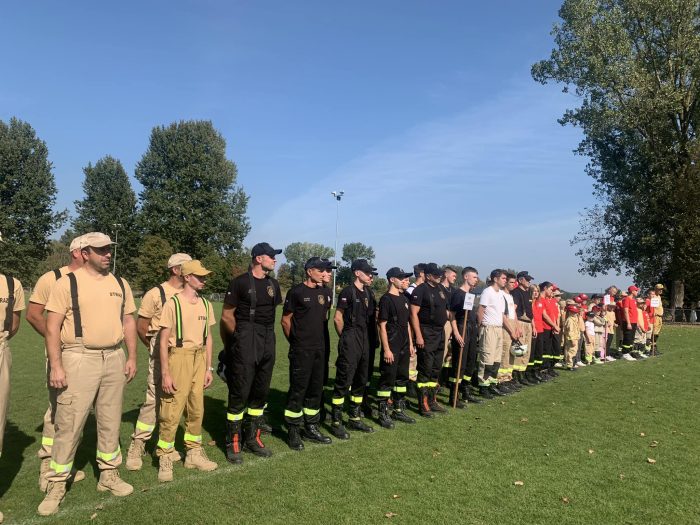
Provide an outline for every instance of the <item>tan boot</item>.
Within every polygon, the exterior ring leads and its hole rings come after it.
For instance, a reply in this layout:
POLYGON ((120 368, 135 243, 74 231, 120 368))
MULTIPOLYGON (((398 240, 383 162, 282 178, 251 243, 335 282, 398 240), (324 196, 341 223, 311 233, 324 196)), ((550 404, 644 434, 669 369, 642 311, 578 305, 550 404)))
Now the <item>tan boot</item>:
POLYGON ((37 509, 38 514, 42 516, 48 516, 56 513, 66 493, 66 482, 48 482, 47 492, 43 500, 40 504, 37 509))
POLYGON ((173 448, 169 454, 170 460, 174 463, 182 461, 182 454, 173 448))
POLYGON ((137 471, 141 469, 143 465, 142 457, 145 453, 145 442, 140 439, 133 439, 129 446, 125 465, 126 465, 127 470, 133 471, 137 471))
POLYGON ((203 471, 212 471, 218 468, 218 464, 208 458, 203 448, 198 447, 196 448, 188 449, 184 464, 185 468, 192 469, 197 469, 203 471))
POLYGON ((0 512, 0 525, 3 522, 4 518, 4 516, 2 512, 0 512))
POLYGON ((158 481, 164 483, 173 481, 173 464, 169 454, 166 454, 159 457, 159 462, 158 481))
MULTIPOLYGON (((51 470, 50 465, 51 458, 42 459, 40 466, 39 487, 41 491, 45 493, 48 487, 48 474, 51 470)), ((71 482, 73 483, 81 481, 85 479, 85 475, 84 471, 80 470, 71 470, 71 477, 72 475, 71 482)))
POLYGON ((110 491, 113 495, 122 497, 130 495, 133 491, 133 487, 121 479, 117 469, 101 470, 99 481, 97 485, 97 490, 101 492, 110 491))

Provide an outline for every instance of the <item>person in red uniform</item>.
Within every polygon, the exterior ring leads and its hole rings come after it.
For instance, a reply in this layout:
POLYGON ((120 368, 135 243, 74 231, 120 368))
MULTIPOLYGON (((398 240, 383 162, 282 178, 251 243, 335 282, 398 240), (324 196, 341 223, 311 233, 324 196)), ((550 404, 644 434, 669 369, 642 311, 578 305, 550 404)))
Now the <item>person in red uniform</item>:
POLYGON ((540 286, 536 285, 532 287, 533 340, 532 348, 528 365, 525 375, 530 382, 537 384, 542 382, 538 377, 538 367, 542 365, 543 361, 542 359, 545 339, 545 324, 543 318, 543 314, 545 306, 545 302, 540 290, 540 286))
POLYGON ((621 324, 623 335, 622 347, 623 359, 628 360, 636 360, 633 349, 638 320, 638 316, 636 298, 639 292, 639 288, 633 285, 628 288, 628 296, 622 302, 622 312, 621 324))
POLYGON ((549 294, 545 294, 545 309, 543 313, 543 319, 545 323, 550 329, 550 336, 549 345, 545 345, 545 350, 541 374, 544 378, 552 378, 559 375, 554 368, 555 362, 559 361, 561 357, 560 320, 560 313, 558 300, 554 293, 559 290, 555 284, 551 284, 550 290, 549 294))

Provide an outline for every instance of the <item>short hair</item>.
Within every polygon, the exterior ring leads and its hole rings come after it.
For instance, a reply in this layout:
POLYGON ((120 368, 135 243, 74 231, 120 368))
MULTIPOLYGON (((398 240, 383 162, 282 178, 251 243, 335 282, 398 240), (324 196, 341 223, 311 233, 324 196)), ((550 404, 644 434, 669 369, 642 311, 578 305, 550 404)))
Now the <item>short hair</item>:
POLYGON ((505 270, 499 269, 496 269, 492 270, 489 277, 492 282, 496 279, 500 278, 501 276, 506 274, 505 270))
POLYGON ((508 280, 515 279, 516 279, 516 275, 515 274, 510 272, 506 272, 506 276, 508 280))
POLYGON ((449 266, 445 266, 443 269, 443 273, 445 273, 449 271, 455 273, 455 274, 457 273, 455 269, 449 266))
POLYGON ((417 279, 420 275, 420 274, 425 272, 426 263, 419 263, 413 266, 414 271, 414 275, 417 279))
POLYGON ((462 277, 464 277, 468 274, 466 273, 473 273, 478 274, 478 271, 473 267, 469 266, 462 268, 462 277))

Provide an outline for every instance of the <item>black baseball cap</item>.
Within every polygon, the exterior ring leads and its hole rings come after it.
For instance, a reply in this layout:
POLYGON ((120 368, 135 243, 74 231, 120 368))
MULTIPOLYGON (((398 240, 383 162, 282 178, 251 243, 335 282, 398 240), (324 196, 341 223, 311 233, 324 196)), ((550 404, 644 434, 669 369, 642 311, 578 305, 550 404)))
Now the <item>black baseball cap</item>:
POLYGON ((274 257, 282 253, 282 249, 274 249, 270 244, 266 242, 256 244, 252 249, 251 252, 252 257, 266 255, 270 257, 274 257))
POLYGON ((304 264, 304 269, 326 269, 331 270, 336 268, 329 259, 317 257, 312 257, 304 264))
POLYGON ((358 259, 353 261, 351 265, 351 271, 361 271, 367 274, 377 275, 377 269, 370 264, 366 259, 358 259))
POLYGON ((522 271, 517 274, 517 279, 524 278, 528 281, 530 281, 534 279, 529 273, 528 271, 522 271))
POLYGON ((387 271, 386 275, 387 279, 395 278, 404 279, 411 277, 413 275, 411 272, 407 272, 402 269, 398 267, 392 267, 387 271))
POLYGON ((443 273, 443 270, 435 263, 430 263, 426 264, 424 271, 426 275, 430 274, 431 275, 441 277, 443 273))

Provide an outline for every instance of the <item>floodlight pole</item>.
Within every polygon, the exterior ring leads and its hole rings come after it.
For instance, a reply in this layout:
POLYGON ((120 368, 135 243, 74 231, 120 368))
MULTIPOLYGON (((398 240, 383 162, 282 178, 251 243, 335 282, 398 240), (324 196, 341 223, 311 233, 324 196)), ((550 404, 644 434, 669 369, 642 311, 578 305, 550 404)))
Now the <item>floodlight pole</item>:
POLYGON ((113 266, 112 273, 116 275, 117 250, 118 244, 118 233, 119 229, 123 226, 119 223, 112 224, 115 232, 115 242, 114 249, 113 262, 113 266))
POLYGON ((333 270, 332 300, 332 305, 335 305, 336 295, 336 282, 338 251, 338 236, 339 214, 339 206, 341 199, 344 195, 344 191, 332 191, 331 194, 336 200, 336 228, 335 235, 334 258, 334 266, 337 266, 333 270))

